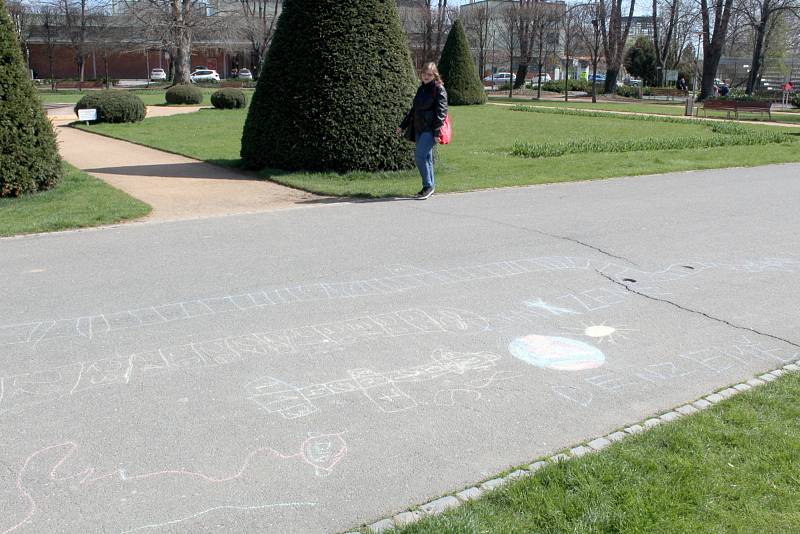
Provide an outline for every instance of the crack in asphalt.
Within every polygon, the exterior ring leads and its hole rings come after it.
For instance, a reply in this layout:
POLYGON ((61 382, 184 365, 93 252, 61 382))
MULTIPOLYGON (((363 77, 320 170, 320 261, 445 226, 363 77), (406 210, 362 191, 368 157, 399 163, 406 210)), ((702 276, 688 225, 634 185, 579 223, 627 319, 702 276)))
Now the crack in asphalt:
POLYGON ((532 232, 555 239, 567 241, 589 248, 609 257, 624 261, 638 268, 642 268, 638 264, 627 258, 616 255, 601 248, 584 242, 577 239, 550 233, 536 228, 521 226, 487 217, 472 215, 467 215, 460 213, 453 213, 443 212, 416 207, 411 208, 428 213, 456 217, 464 217, 485 222, 489 222, 504 227, 532 232))
POLYGON ((800 348, 800 344, 794 342, 780 337, 751 328, 735 324, 729 321, 713 316, 701 311, 688 308, 672 301, 651 296, 633 289, 628 285, 614 279, 599 270, 595 269, 597 273, 614 284, 624 287, 627 291, 653 301, 669 304, 679 309, 690 313, 699 315, 711 320, 721 323, 733 328, 750 332, 780 341, 795 347, 800 348))

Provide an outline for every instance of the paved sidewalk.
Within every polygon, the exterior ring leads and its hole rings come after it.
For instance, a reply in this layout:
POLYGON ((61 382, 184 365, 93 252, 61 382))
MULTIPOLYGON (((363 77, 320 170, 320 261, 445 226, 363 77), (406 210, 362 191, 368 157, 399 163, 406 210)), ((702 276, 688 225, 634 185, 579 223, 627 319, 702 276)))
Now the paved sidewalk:
MULTIPOLYGON (((61 156, 72 165, 151 205, 154 209, 144 220, 171 220, 269 211, 297 207, 321 197, 263 180, 247 173, 221 167, 127 142, 85 132, 68 126, 66 121, 55 120, 61 156)), ((200 108, 174 108, 149 106, 148 116, 165 115, 195 111, 200 108)))

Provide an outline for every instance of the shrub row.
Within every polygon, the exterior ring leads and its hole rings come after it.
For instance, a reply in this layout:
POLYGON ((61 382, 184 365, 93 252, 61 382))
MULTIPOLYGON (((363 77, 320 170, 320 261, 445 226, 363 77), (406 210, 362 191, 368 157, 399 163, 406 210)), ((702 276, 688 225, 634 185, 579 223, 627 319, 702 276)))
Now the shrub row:
POLYGON ((115 123, 138 122, 144 119, 146 111, 143 101, 137 96, 127 91, 119 90, 103 90, 88 94, 80 99, 73 109, 77 116, 79 109, 97 109, 97 122, 115 123))
POLYGON ((717 135, 707 136, 699 135, 693 136, 658 138, 610 139, 593 138, 572 140, 563 142, 534 144, 518 141, 514 143, 510 153, 515 156, 529 158, 537 158, 556 157, 570 154, 593 153, 613 153, 643 151, 653 151, 708 148, 727 146, 761 145, 786 142, 791 139, 787 134, 779 132, 750 132, 745 135, 717 135))
POLYGON ((791 100, 792 105, 797 108, 800 108, 800 93, 795 93, 797 94, 794 94, 791 100))
MULTIPOLYGON (((591 85, 587 80, 573 79, 568 80, 569 91, 588 91, 591 89, 591 85)), ((551 80, 553 81, 546 82, 542 84, 542 90, 552 92, 563 93, 565 84, 564 80, 551 80)), ((598 82, 598 87, 602 87, 602 83, 598 82)))
POLYGON ((622 120, 684 124, 689 120, 693 124, 697 124, 710 127, 719 121, 705 120, 700 120, 678 117, 658 115, 639 115, 626 113, 591 111, 593 110, 584 110, 557 108, 552 108, 537 106, 517 105, 508 109, 515 111, 564 115, 576 116, 594 118, 612 118, 622 120))

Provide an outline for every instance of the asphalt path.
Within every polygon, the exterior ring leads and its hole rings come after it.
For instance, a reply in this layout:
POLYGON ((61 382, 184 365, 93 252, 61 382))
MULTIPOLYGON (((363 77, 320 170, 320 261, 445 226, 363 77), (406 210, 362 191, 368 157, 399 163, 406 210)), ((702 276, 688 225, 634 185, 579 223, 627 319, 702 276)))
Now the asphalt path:
POLYGON ((798 165, 778 165, 443 195, 428 200, 322 204, 317 208, 171 222, 133 224, 0 240, 0 533, 83 532, 337 532, 372 521, 488 478, 504 469, 609 432, 800 357, 800 225, 798 165))

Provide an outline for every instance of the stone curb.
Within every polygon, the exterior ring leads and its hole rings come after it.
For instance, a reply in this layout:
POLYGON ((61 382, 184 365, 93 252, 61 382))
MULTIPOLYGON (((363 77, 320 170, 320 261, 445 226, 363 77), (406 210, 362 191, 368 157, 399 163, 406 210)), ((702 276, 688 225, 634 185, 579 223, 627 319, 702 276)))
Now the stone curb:
MULTIPOLYGON (((449 509, 456 508, 467 502, 478 498, 487 493, 503 487, 514 480, 533 475, 537 471, 548 464, 560 462, 597 452, 630 435, 637 434, 666 422, 670 422, 698 412, 740 393, 772 381, 787 373, 800 371, 800 360, 797 361, 732 386, 723 388, 695 401, 665 412, 661 414, 607 435, 595 438, 560 453, 555 454, 527 466, 513 471, 503 477, 494 478, 472 487, 467 488, 454 494, 441 497, 421 505, 416 510, 408 510, 380 520, 366 526, 367 532, 378 533, 413 523, 427 516, 437 515, 449 509)), ((349 531, 344 534, 359 534, 359 531, 349 531)))

